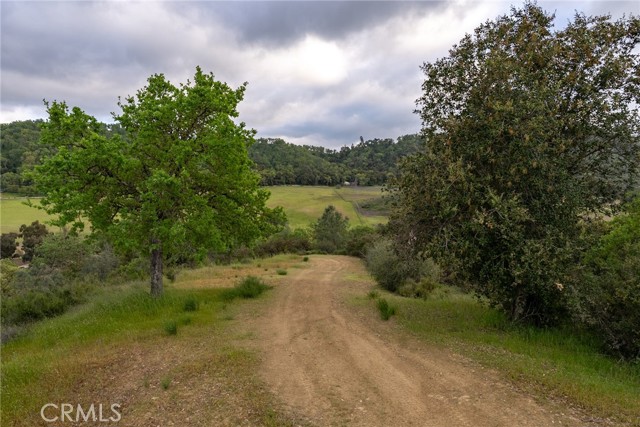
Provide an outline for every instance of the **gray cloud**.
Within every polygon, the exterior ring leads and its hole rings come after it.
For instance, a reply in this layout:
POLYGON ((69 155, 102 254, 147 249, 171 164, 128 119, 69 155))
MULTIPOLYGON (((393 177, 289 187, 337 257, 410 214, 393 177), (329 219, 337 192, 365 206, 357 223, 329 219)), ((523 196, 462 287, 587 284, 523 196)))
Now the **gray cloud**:
POLYGON ((230 2, 189 3, 170 4, 172 8, 177 13, 196 17, 201 22, 220 22, 237 29, 237 35, 242 42, 272 46, 292 43, 308 34, 314 34, 329 40, 337 40, 359 31, 376 26, 397 15, 420 14, 427 12, 435 12, 447 6, 445 1, 347 1, 343 2, 333 1, 294 1, 230 2))
MULTIPOLYGON (((67 1, 37 2, 0 1, 0 32, 2 121, 44 117, 42 98, 64 100, 103 120, 110 120, 110 112, 117 109, 117 97, 135 93, 152 73, 163 73, 175 83, 183 82, 193 74, 196 64, 214 72, 217 78, 236 86, 248 80, 249 85, 245 101, 239 107, 242 120, 259 131, 259 136, 278 136, 296 142, 336 147, 355 142, 361 134, 366 138, 394 137, 419 130, 419 118, 412 113, 422 80, 419 64, 446 54, 449 47, 482 22, 508 12, 510 3, 462 0, 457 2, 74 2, 67 1)), ((542 6, 566 22, 577 7, 589 14, 611 11, 616 15, 639 10, 635 2, 542 2, 542 6)))

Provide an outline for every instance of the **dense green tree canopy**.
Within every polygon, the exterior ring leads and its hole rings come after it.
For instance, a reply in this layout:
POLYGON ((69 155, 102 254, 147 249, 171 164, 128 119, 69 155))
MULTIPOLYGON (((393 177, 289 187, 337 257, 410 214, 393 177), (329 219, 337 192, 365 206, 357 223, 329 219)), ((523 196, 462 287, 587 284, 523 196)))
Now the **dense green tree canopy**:
POLYGON ((388 179, 396 173, 398 160, 417 151, 420 144, 419 135, 406 135, 399 137, 396 142, 391 139, 376 139, 364 141, 354 146, 345 146, 338 150, 314 146, 301 146, 289 143, 277 138, 258 139, 249 151, 250 157, 257 163, 264 185, 335 185, 348 182, 360 185, 382 185, 387 183, 388 179))
POLYGON ((425 77, 417 111, 422 118, 426 149, 403 163, 401 178, 397 182, 396 209, 391 221, 402 245, 444 258, 460 277, 516 319, 524 319, 539 323, 551 322, 561 314, 557 304, 563 298, 563 271, 574 259, 581 219, 610 210, 636 183, 640 158, 639 122, 640 84, 640 59, 635 48, 640 38, 640 20, 632 16, 613 23, 607 16, 589 17, 579 14, 563 30, 553 30, 553 17, 534 4, 527 4, 521 9, 512 9, 511 14, 483 24, 450 50, 449 56, 423 65, 425 77))
POLYGON ((344 248, 348 235, 349 219, 341 214, 333 205, 329 205, 325 209, 322 215, 312 227, 316 247, 322 251, 328 253, 335 253, 344 248))
POLYGON ((71 224, 76 228, 83 228, 85 220, 90 223, 92 232, 104 235, 119 249, 151 254, 152 295, 162 294, 162 266, 164 261, 187 257, 203 256, 209 250, 224 250, 239 244, 248 244, 258 237, 274 231, 284 220, 282 211, 265 208, 268 193, 258 188, 259 176, 254 172, 246 150, 253 140, 254 131, 237 122, 237 105, 243 98, 245 84, 234 90, 198 68, 192 81, 175 87, 162 74, 150 76, 147 86, 119 102, 121 113, 113 117, 125 132, 104 133, 101 124, 78 108, 69 109, 64 102, 48 103, 49 120, 43 125, 42 142, 56 152, 36 168, 35 181, 46 196, 41 203, 49 213, 59 215, 59 225, 71 224))

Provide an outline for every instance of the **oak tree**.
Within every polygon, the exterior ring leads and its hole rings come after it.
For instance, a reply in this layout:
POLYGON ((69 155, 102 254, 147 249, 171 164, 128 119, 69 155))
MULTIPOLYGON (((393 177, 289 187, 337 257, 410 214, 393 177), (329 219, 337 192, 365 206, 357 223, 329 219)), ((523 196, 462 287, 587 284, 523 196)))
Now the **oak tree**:
POLYGON ((63 101, 46 104, 49 118, 43 125, 41 141, 55 152, 35 169, 34 178, 39 189, 46 195, 41 204, 47 212, 58 216, 57 225, 70 225, 75 229, 83 229, 85 221, 89 223, 91 233, 101 235, 125 252, 149 254, 151 270, 151 295, 162 295, 163 263, 181 258, 203 257, 208 251, 223 251, 240 244, 249 244, 257 238, 272 232, 284 223, 283 211, 266 208, 268 192, 258 187, 259 177, 253 170, 246 151, 256 133, 237 120, 237 105, 243 99, 246 83, 234 89, 198 68, 192 81, 175 86, 161 74, 152 75, 144 88, 118 102, 121 112, 112 116, 124 132, 105 134, 102 124, 76 107, 70 109, 63 101))
POLYGON ((396 209, 390 220, 401 244, 417 253, 436 256, 464 281, 514 319, 541 324, 555 322, 563 313, 565 267, 575 262, 581 223, 598 214, 609 213, 637 182, 640 159, 639 119, 640 89, 640 56, 636 49, 640 36, 640 19, 632 16, 613 22, 609 16, 588 17, 580 13, 562 29, 554 29, 554 18, 535 4, 528 3, 509 14, 483 24, 452 48, 448 56, 422 66, 425 77, 417 112, 422 118, 425 149, 403 163, 401 176, 396 184, 396 209))

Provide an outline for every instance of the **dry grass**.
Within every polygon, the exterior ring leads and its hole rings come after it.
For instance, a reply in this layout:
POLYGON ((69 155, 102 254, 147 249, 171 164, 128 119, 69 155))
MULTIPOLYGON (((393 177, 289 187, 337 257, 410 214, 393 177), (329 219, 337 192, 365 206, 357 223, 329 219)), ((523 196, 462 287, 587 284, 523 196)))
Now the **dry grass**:
POLYGON ((289 268, 301 262, 301 256, 280 256, 249 264, 213 267, 181 272, 174 284, 170 284, 162 301, 152 301, 139 289, 124 288, 57 318, 41 322, 24 336, 3 346, 2 373, 2 426, 29 426, 44 425, 39 412, 43 404, 51 402, 81 404, 101 403, 108 408, 114 403, 121 404, 122 424, 129 426, 174 426, 303 425, 306 421, 283 409, 277 398, 264 385, 259 375, 260 365, 256 351, 250 348, 251 336, 244 331, 242 319, 252 312, 251 304, 261 304, 256 301, 230 303, 223 301, 221 288, 228 288, 237 282, 236 278, 253 274, 274 285, 282 278, 276 274, 276 268, 289 268), (177 335, 167 336, 163 328, 166 321, 175 321, 179 326, 177 335), (194 298, 198 300, 199 310, 185 313, 184 302, 194 298))

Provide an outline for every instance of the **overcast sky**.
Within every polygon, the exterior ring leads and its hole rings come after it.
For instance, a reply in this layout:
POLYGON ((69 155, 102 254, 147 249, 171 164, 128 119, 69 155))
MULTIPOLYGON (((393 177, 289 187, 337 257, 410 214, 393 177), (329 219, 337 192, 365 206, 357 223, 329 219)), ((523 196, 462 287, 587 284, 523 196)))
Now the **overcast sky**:
MULTIPOLYGON (((365 139, 395 137, 420 130, 420 121, 413 112, 422 80, 420 65, 446 55, 449 48, 481 23, 508 12, 511 4, 522 5, 517 1, 327 2, 153 2, 1 1, 1 99, 0 122, 46 117, 42 100, 63 100, 106 122, 112 121, 110 113, 117 110, 117 98, 135 93, 152 73, 163 73, 176 85, 194 75, 197 64, 234 87, 249 82, 245 99, 239 107, 240 117, 262 137, 281 137, 290 142, 336 147, 357 142, 361 134, 365 139)), ((640 1, 540 1, 539 5, 556 14, 556 25, 563 26, 577 10, 589 14, 640 14, 640 1)))

